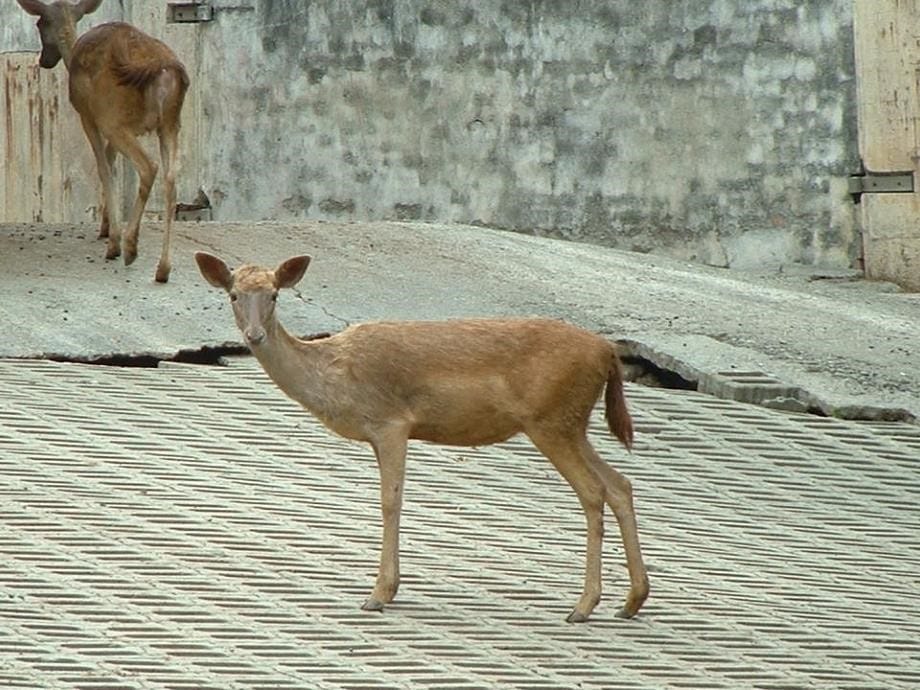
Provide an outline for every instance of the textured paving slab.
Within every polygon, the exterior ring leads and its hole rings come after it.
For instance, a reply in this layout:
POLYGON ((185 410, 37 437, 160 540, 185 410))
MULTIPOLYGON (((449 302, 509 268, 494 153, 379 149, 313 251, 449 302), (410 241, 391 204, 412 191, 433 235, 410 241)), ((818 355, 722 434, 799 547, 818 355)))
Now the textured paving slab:
POLYGON ((524 441, 478 450, 411 447, 403 537, 403 583, 398 602, 381 615, 358 610, 375 574, 379 531, 376 468, 366 448, 334 439, 271 386, 248 359, 224 368, 165 365, 157 369, 123 369, 43 362, 0 362, 0 638, 0 687, 108 689, 351 688, 802 688, 883 689, 920 687, 920 427, 850 422, 789 414, 700 395, 628 386, 639 441, 632 456, 615 447, 597 418, 591 432, 602 454, 633 478, 653 594, 638 620, 622 621, 613 617, 628 582, 612 523, 605 551, 605 598, 589 625, 573 626, 562 621, 578 595, 582 573, 583 523, 574 495, 524 441))

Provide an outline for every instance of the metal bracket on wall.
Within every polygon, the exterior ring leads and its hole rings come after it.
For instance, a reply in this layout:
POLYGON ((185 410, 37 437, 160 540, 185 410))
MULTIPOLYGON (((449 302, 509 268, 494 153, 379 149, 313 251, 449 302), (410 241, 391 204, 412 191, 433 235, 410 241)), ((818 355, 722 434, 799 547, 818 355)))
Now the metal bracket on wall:
POLYGON ((893 173, 867 173, 850 176, 848 180, 848 191, 852 196, 855 203, 859 203, 863 193, 911 193, 915 189, 913 172, 895 172, 893 173))
POLYGON ((169 2, 167 5, 167 12, 166 19, 167 23, 192 23, 213 21, 213 8, 210 2, 169 2))

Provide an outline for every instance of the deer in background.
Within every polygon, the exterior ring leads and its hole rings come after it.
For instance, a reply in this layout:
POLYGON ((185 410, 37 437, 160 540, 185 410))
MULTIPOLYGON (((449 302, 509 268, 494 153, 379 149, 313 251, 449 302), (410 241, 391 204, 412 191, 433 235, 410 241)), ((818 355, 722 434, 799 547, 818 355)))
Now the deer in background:
POLYGON ((627 449, 632 446, 633 430, 624 395, 621 367, 614 345, 599 336, 559 321, 543 319, 485 319, 425 322, 376 322, 356 325, 328 338, 307 341, 292 336, 277 319, 275 309, 279 290, 298 284, 311 259, 303 255, 283 261, 275 270, 246 264, 232 271, 222 259, 200 251, 194 257, 206 281, 228 292, 236 321, 248 346, 274 383, 339 436, 371 444, 378 463, 383 524, 382 548, 376 585, 362 608, 379 611, 395 597, 399 584, 399 528, 407 447, 409 439, 456 446, 479 446, 499 443, 523 431, 576 492, 587 519, 587 539, 584 589, 567 621, 585 622, 601 597, 601 563, 604 503, 610 506, 619 524, 631 586, 619 616, 635 616, 648 596, 649 584, 640 549, 630 481, 603 461, 586 437, 590 414, 605 385, 606 420, 611 431, 627 449))
POLYGON ((77 38, 76 25, 79 20, 99 7, 101 0, 79 0, 73 3, 63 1, 17 0, 25 11, 37 16, 42 48, 39 65, 52 69, 62 58, 69 72, 69 98, 79 116, 94 153, 102 188, 100 237, 107 237, 106 259, 116 259, 123 251, 125 264, 130 265, 136 258, 140 222, 157 172, 157 165, 147 154, 136 137, 145 133, 156 132, 165 173, 164 178, 166 206, 162 249, 155 276, 156 282, 167 282, 171 271, 170 242, 176 204, 175 191, 180 115, 189 80, 184 67, 170 48, 160 41, 125 23, 115 22, 99 25, 77 38), (131 161, 139 176, 139 190, 124 232, 123 246, 113 198, 112 167, 118 152, 131 161))

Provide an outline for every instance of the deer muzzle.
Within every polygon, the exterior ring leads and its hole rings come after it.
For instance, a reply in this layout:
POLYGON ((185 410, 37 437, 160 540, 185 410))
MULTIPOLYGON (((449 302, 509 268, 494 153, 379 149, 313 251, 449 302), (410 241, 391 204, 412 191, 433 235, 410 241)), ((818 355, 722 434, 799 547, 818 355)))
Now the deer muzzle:
POLYGON ((250 327, 245 330, 244 335, 248 345, 253 346, 258 346, 266 339, 266 333, 264 329, 260 327, 250 327))

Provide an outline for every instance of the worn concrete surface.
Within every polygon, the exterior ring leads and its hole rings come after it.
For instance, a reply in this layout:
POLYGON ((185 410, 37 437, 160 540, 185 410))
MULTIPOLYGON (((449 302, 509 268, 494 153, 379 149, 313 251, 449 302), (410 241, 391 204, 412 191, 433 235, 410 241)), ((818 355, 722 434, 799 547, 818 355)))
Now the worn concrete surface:
MULTIPOLYGON (((315 257, 299 292, 282 300, 281 316, 293 331, 307 335, 367 319, 404 318, 428 319, 483 315, 544 315, 562 318, 634 344, 635 350, 664 366, 720 390, 733 375, 760 372, 802 393, 789 407, 805 406, 842 416, 906 417, 897 410, 920 415, 920 375, 917 370, 920 335, 920 296, 832 272, 816 280, 815 273, 754 275, 587 245, 456 225, 314 222, 299 224, 178 224, 172 279, 167 286, 154 285, 152 277, 160 238, 156 224, 143 228, 139 260, 132 267, 102 261, 103 246, 90 226, 0 225, 0 357, 62 356, 89 359, 115 354, 146 353, 169 357, 179 351, 240 341, 224 297, 201 280, 191 256, 197 249, 213 250, 233 263, 248 261, 272 264, 295 253, 308 253, 315 257)), ((782 390, 771 403, 784 405, 782 390)))

